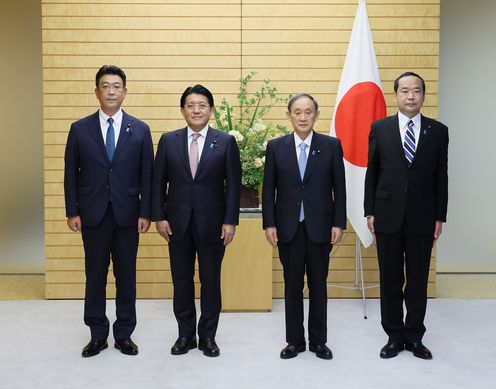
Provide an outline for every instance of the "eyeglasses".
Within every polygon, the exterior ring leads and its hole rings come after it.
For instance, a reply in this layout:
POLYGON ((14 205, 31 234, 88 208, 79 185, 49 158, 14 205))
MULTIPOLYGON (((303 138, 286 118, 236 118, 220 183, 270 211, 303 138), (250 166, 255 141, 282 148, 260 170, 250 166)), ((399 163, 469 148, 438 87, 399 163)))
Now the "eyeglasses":
POLYGON ((189 103, 185 105, 185 108, 189 111, 193 111, 197 106, 200 111, 203 111, 211 107, 210 106, 210 105, 206 103, 202 102, 197 102, 199 103, 189 103))
POLYGON ((123 85, 118 83, 114 84, 110 84, 104 83, 99 86, 100 90, 101 89, 105 92, 109 92, 110 90, 114 90, 114 92, 119 92, 123 90, 123 85))

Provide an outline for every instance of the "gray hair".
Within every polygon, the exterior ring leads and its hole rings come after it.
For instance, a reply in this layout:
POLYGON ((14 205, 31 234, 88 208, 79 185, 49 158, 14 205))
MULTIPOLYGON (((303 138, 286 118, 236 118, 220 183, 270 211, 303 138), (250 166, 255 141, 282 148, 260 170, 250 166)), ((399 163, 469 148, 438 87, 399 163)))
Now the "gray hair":
POLYGON ((314 104, 315 111, 318 111, 318 103, 316 99, 314 97, 307 93, 299 93, 297 94, 292 96, 288 103, 288 104, 287 108, 289 112, 291 111, 291 107, 294 103, 296 101, 300 99, 305 97, 311 99, 314 104))

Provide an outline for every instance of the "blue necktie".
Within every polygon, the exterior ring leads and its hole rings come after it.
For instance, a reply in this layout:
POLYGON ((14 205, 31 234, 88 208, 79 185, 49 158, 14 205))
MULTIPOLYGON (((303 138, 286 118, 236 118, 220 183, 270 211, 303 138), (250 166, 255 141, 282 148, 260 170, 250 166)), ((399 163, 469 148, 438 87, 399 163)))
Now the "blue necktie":
POLYGON ((415 140, 415 135, 413 129, 414 124, 412 120, 408 120, 410 121, 407 124, 407 129, 404 140, 404 152, 405 156, 408 161, 409 165, 412 163, 414 158, 416 149, 415 140))
MULTIPOLYGON (((300 174, 301 179, 303 180, 307 163, 307 157, 306 152, 307 144, 303 142, 301 143, 300 144, 300 150, 301 148, 300 156, 298 162, 298 163, 300 174)), ((304 215, 303 202, 302 200, 300 211, 300 215, 299 220, 300 222, 304 220, 305 216, 304 215)))
POLYGON ((108 156, 109 160, 112 161, 115 149, 115 137, 113 123, 114 122, 113 118, 109 117, 107 121, 109 122, 109 126, 107 130, 106 139, 106 149, 108 156))

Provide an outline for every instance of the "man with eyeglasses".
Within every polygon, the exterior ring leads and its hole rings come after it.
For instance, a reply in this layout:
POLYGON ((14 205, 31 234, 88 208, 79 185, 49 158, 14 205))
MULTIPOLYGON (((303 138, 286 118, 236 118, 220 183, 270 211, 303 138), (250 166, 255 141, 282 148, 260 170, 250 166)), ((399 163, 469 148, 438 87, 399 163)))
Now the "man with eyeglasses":
POLYGON ((91 357, 108 347, 107 339, 110 325, 106 313, 106 286, 109 263, 112 258, 116 289, 116 320, 113 324, 113 334, 116 348, 124 354, 136 356, 139 347, 130 339, 136 325, 136 259, 139 235, 148 231, 150 224, 151 186, 153 162, 153 143, 148 125, 121 110, 121 105, 127 93, 125 73, 118 66, 104 65, 97 71, 95 94, 100 103, 99 111, 72 124, 69 133, 65 153, 65 168, 64 185, 67 222, 70 229, 75 232, 81 232, 84 246, 86 280, 84 314, 84 322, 91 330, 91 340, 82 352, 82 357, 91 357))
POLYGON ((174 287, 173 308, 178 323, 179 337, 171 349, 171 355, 181 355, 197 347, 208 357, 218 357, 220 351, 215 339, 221 307, 221 291, 220 286, 221 264, 226 247, 233 239, 238 222, 241 181, 241 167, 239 150, 234 137, 207 125, 214 106, 214 100, 210 91, 201 84, 186 88, 180 99, 181 112, 187 124, 185 128, 162 134, 155 159, 152 189, 152 217, 160 234, 168 243, 171 270, 174 287), (201 288, 201 315, 197 324, 196 318, 194 276, 196 254, 198 259, 201 288), (200 338, 197 342, 196 332, 200 338))

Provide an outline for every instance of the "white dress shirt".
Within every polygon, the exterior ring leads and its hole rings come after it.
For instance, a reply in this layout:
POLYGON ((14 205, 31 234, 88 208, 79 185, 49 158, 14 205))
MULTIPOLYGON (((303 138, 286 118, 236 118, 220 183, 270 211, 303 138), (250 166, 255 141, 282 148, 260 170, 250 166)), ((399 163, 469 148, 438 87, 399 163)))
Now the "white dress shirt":
MULTIPOLYGON (((111 116, 114 122, 113 122, 115 146, 117 145, 118 139, 120 132, 122 121, 123 113, 121 108, 115 115, 111 116)), ((99 115, 100 125, 104 142, 105 144, 106 140, 107 133, 109 126, 108 118, 111 117, 106 114, 99 108, 99 115)))
MULTIPOLYGON (((201 157, 207 134, 209 127, 208 123, 199 133, 200 135, 197 140, 198 144, 198 162, 200 162, 201 157)), ((190 152, 191 143, 193 139, 193 135, 195 132, 188 126, 187 130, 188 136, 187 135, 188 147, 188 156, 190 152)))
POLYGON ((301 151, 300 144, 304 143, 308 146, 305 150, 308 159, 308 157, 310 152, 310 148, 313 135, 313 129, 304 141, 295 133, 297 132, 293 132, 297 156, 297 160, 299 161, 299 159, 301 151))
POLYGON ((407 125, 410 120, 412 120, 414 124, 413 129, 415 137, 415 145, 417 148, 419 139, 421 124, 421 114, 419 113, 411 119, 409 118, 405 115, 400 112, 398 112, 399 129, 401 138, 402 145, 403 145, 407 129, 407 125))

